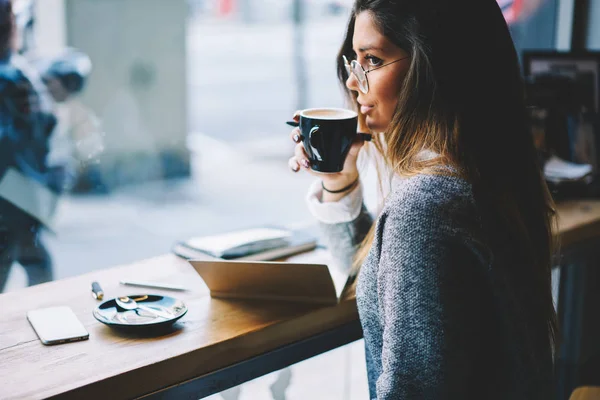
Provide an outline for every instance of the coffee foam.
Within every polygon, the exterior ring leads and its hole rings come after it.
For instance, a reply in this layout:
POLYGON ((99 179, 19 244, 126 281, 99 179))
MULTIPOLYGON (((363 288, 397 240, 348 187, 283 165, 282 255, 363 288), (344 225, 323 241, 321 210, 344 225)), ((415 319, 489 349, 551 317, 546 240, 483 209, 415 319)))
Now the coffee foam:
POLYGON ((328 120, 334 120, 349 119, 357 117, 357 113, 353 111, 345 109, 333 108, 316 108, 312 109, 308 109, 301 111, 300 115, 307 118, 314 118, 328 120))

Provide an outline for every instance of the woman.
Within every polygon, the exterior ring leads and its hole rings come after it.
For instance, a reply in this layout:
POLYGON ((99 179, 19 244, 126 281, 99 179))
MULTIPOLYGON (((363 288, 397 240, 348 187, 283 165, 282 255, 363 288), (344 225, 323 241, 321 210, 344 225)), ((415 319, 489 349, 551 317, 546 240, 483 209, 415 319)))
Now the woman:
MULTIPOLYGON (((289 162, 292 171, 306 170, 319 176, 309 195, 309 207, 321 222, 333 254, 340 259, 354 258, 358 272, 356 297, 365 340, 370 396, 379 399, 546 399, 552 397, 553 352, 557 327, 550 286, 553 204, 541 174, 526 117, 518 59, 502 13, 494 0, 356 0, 338 59, 338 74, 359 114, 362 127, 374 133, 370 154, 379 155, 384 165, 380 181, 386 201, 374 224, 363 204, 357 159, 363 143, 355 143, 341 173, 320 175, 313 172, 300 142, 289 162)), ((290 136, 299 143, 298 130, 290 136)))

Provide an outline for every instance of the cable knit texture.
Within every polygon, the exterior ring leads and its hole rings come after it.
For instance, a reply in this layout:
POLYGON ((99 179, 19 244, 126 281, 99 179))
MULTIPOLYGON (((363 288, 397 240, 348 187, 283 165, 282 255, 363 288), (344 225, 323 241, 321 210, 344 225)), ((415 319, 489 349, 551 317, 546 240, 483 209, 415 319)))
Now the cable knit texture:
MULTIPOLYGON (((504 280, 502 268, 494 265, 494 259, 484 240, 470 184, 460 178, 435 175, 419 175, 396 182, 378 220, 374 242, 358 276, 357 301, 365 340, 370 396, 379 400, 398 399, 528 399, 547 398, 552 366, 550 353, 533 349, 518 306, 504 280)), ((364 208, 353 223, 322 224, 332 252, 340 261, 348 263, 372 221, 364 208)))

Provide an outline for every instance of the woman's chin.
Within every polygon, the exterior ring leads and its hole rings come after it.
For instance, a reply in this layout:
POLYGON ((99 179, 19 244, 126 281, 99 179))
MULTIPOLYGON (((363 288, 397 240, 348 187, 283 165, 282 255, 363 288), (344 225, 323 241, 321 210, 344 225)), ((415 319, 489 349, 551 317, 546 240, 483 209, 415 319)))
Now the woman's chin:
POLYGON ((365 122, 367 126, 371 132, 380 132, 384 131, 387 126, 387 124, 382 124, 381 121, 376 118, 367 115, 365 121, 365 122))

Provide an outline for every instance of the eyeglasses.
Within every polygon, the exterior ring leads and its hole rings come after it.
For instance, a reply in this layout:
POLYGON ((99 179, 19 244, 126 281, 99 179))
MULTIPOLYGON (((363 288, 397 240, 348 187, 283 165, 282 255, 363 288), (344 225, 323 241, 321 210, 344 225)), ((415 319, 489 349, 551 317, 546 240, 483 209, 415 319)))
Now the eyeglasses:
POLYGON ((367 74, 371 72, 408 58, 410 57, 408 56, 388 63, 368 70, 364 70, 362 66, 357 60, 353 60, 349 62, 345 55, 343 55, 344 65, 348 74, 348 78, 353 72, 357 80, 359 88, 362 93, 367 94, 369 90, 369 87, 367 78, 367 74))

